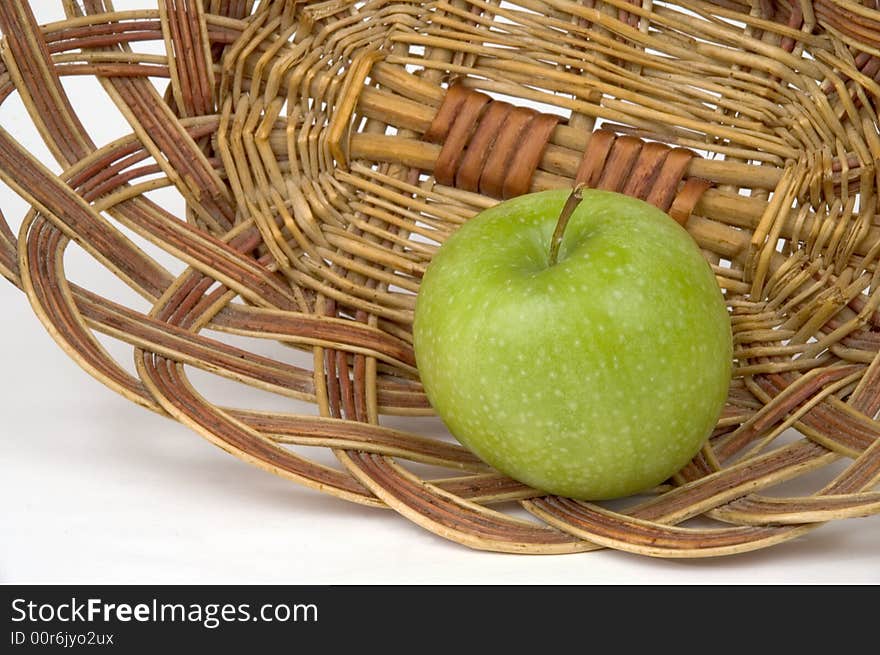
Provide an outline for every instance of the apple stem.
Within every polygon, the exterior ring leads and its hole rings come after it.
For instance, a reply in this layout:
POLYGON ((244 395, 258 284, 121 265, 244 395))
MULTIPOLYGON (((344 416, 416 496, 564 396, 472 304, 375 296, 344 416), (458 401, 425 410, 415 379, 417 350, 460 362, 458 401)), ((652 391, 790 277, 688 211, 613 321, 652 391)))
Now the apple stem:
POLYGON ((583 182, 576 185, 567 199, 561 211, 553 234, 551 240, 549 255, 549 266, 553 266, 557 263, 559 252, 566 228, 571 217, 574 211, 582 199, 582 191, 586 186, 583 182))

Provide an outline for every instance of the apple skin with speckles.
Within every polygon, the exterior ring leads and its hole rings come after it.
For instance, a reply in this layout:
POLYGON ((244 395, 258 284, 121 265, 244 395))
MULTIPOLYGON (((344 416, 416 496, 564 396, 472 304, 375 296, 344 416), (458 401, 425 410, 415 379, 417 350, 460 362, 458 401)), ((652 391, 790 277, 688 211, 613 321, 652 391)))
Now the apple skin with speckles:
POLYGON ((416 302, 413 337, 417 366, 429 401, 454 436, 487 463, 515 479, 549 493, 586 500, 608 499, 643 492, 671 477, 694 456, 711 433, 727 397, 731 371, 732 347, 730 319, 714 274, 687 232, 660 210, 644 202, 612 192, 586 190, 567 224, 556 264, 548 263, 551 237, 570 190, 554 190, 525 195, 493 206, 466 223, 439 248, 424 276, 416 302))

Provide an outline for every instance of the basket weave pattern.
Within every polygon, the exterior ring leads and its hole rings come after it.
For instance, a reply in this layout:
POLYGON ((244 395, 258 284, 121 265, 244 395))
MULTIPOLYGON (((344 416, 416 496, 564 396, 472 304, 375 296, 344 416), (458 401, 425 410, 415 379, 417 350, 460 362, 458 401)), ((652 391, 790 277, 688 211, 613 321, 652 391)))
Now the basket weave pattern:
POLYGON ((17 235, 0 219, 0 273, 24 291, 50 334, 85 370, 135 403, 178 420, 237 457, 302 484, 366 506, 388 507, 436 534, 472 547, 505 552, 564 553, 610 547, 648 555, 695 558, 753 550, 794 538, 830 520, 880 512, 880 358, 880 226, 877 219, 880 84, 880 12, 851 0, 771 0, 675 3, 558 0, 415 2, 164 0, 142 11, 115 12, 107 0, 64 1, 67 20, 39 27, 26 2, 0 2, 3 39, 0 101, 17 92, 63 173, 56 175, 0 128, 0 176, 32 205, 17 235), (580 183, 641 197, 667 211, 691 233, 713 268, 730 308, 736 349, 731 394, 713 435, 699 455, 667 484, 621 510, 544 495, 493 471, 457 443, 388 428, 383 416, 432 414, 419 382, 411 345, 412 313, 419 280, 437 247, 463 222, 501 198, 580 183), (189 381, 188 366, 284 396, 315 402, 318 417, 214 405, 189 381), (93 144, 60 80, 67 75, 94 75, 132 128, 130 135, 108 144, 93 144), (151 304, 146 314, 67 280, 63 256, 71 239, 151 304), (311 354, 311 368, 264 356, 223 341, 218 332, 280 342, 311 354), (775 485, 836 464, 835 474, 804 496, 771 495, 775 485), (123 226, 187 264, 175 277, 117 227, 123 226), (96 331, 131 344, 137 373, 134 377, 100 345, 96 331), (176 217, 147 194, 171 186, 186 200, 186 215, 176 217), (329 467, 302 456, 295 446, 331 448, 340 465, 329 467), (425 480, 409 462, 444 467, 447 475, 425 480), (138 52, 141 41, 165 42, 164 56, 138 52), (507 510, 519 503, 534 519, 507 510), (799 439, 779 439, 792 427, 799 439), (164 97, 154 82, 168 80, 164 97))

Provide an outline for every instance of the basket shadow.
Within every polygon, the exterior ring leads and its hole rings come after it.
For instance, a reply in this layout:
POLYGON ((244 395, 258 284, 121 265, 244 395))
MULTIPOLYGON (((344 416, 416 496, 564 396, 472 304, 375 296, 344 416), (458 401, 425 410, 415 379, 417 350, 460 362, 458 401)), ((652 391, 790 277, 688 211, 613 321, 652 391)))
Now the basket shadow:
POLYGON ((172 485, 181 480, 194 480, 209 495, 234 497, 237 503, 250 504, 264 511, 285 511, 335 517, 341 520, 363 516, 365 512, 375 512, 374 508, 347 502, 260 469, 224 452, 202 438, 192 430, 170 419, 147 413, 137 422, 131 421, 130 407, 122 406, 117 413, 106 406, 100 416, 105 429, 98 431, 108 441, 103 456, 122 467, 129 468, 136 467, 146 475, 155 475, 158 471, 172 485), (126 437, 122 442, 115 437, 124 432, 126 437))

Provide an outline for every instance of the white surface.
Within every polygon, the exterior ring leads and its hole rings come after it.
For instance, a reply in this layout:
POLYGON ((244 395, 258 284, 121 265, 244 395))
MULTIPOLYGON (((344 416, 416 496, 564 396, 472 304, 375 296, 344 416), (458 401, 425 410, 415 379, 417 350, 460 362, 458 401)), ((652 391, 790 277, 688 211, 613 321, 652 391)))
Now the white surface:
MULTIPOLYGON (((0 279, 3 328, 0 351, 0 582, 253 583, 690 583, 723 584, 797 583, 880 583, 880 517, 850 520, 825 526, 797 540, 762 551, 719 559, 692 561, 658 560, 605 551, 577 555, 532 557, 475 552, 427 533, 391 512, 360 507, 305 489, 238 461, 180 425, 135 406, 89 377, 53 343, 18 290, 0 279)), ((78 107, 86 97, 91 109, 87 126, 99 146, 128 130, 96 84, 88 79, 64 80, 78 107)), ((241 392, 198 375, 200 385, 226 402, 297 410, 289 400, 241 392)), ((0 109, 0 124, 36 152, 44 152, 14 95, 0 109)), ((66 262, 72 278, 98 291, 108 289, 108 274, 73 250, 66 262)), ((0 207, 16 229, 26 207, 16 196, 0 184, 0 207)), ((108 347, 130 369, 130 349, 111 343, 108 347)), ((52 19, 47 3, 36 3, 42 20, 52 19)), ((119 1, 118 10, 150 4, 119 1)))

